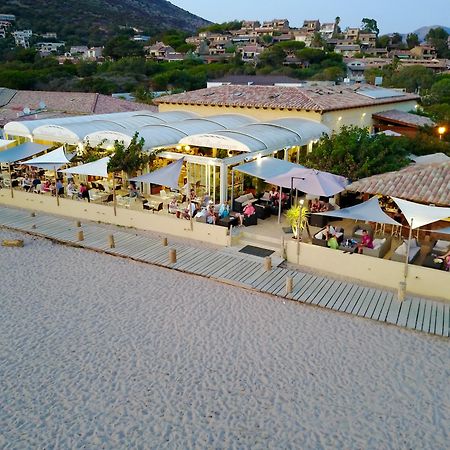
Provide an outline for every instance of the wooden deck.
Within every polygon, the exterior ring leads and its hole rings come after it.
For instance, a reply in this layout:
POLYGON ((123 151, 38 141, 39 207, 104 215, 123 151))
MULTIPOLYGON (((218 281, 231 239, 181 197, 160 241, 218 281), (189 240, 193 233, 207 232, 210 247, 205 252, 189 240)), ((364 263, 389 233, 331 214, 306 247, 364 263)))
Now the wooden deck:
POLYGON ((399 302, 392 292, 278 267, 265 272, 262 257, 260 262, 249 258, 244 254, 221 250, 202 249, 181 244, 164 246, 161 239, 148 237, 135 231, 128 231, 117 229, 112 230, 93 223, 83 223, 81 228, 77 228, 75 221, 42 213, 36 213, 34 218, 29 211, 6 207, 0 207, 0 226, 29 233, 61 242, 168 268, 217 280, 223 282, 303 303, 307 303, 346 313, 444 337, 450 337, 450 304, 417 297, 407 297, 404 302, 399 302), (293 292, 286 295, 285 284, 287 275, 293 277, 293 292), (169 261, 168 253, 170 248, 175 248, 177 253, 177 262, 172 265, 169 261), (110 234, 114 234, 115 248, 109 248, 108 238, 110 234), (84 241, 77 241, 77 235, 80 230, 84 231, 84 241))

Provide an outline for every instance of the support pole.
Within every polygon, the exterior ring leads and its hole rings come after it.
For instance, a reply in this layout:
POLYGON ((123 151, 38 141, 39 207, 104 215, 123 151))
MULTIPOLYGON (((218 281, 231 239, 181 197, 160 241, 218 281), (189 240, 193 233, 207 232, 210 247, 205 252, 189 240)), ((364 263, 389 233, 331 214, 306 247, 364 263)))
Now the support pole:
POLYGON ((111 234, 112 235, 108 235, 108 242, 109 248, 115 248, 115 240, 113 235, 111 234))
POLYGON ((299 215, 297 221, 297 263, 299 263, 300 243, 300 228, 301 220, 303 209, 303 200, 304 199, 300 200, 300 208, 299 215))
POLYGON ((279 189, 279 200, 278 217, 278 224, 282 223, 281 222, 281 218, 282 204, 282 187, 280 184, 279 189))
POLYGON ((170 249, 169 252, 169 263, 171 264, 175 264, 177 262, 176 249, 170 249))
POLYGON ((9 176, 10 188, 11 198, 14 198, 14 194, 12 184, 11 169, 11 165, 8 161, 8 168, 9 176))
POLYGON ((77 236, 77 240, 79 241, 83 241, 84 239, 84 235, 82 230, 80 230, 79 232, 78 230, 77 236))
MULTIPOLYGON (((409 237, 408 239, 406 255, 405 259, 404 274, 404 278, 402 287, 406 293, 407 279, 408 274, 409 258, 411 241, 412 237, 413 223, 413 218, 411 218, 410 223, 409 237)), ((404 294, 403 297, 404 299, 404 294)))
POLYGON ((264 270, 267 271, 271 271, 272 269, 272 260, 270 256, 268 256, 264 258, 264 270))
POLYGON ((167 246, 168 244, 168 242, 167 237, 163 237, 162 240, 162 244, 163 246, 167 246))
POLYGON ((230 197, 231 199, 231 203, 230 210, 233 211, 234 192, 234 184, 235 172, 233 168, 231 170, 231 193, 230 197))
POLYGON ((57 186, 57 174, 56 167, 54 167, 54 171, 55 187, 55 192, 57 204, 58 207, 60 205, 59 198, 59 194, 57 186))
POLYGON ((113 172, 113 204, 114 216, 118 215, 117 214, 116 201, 115 177, 115 175, 113 172))

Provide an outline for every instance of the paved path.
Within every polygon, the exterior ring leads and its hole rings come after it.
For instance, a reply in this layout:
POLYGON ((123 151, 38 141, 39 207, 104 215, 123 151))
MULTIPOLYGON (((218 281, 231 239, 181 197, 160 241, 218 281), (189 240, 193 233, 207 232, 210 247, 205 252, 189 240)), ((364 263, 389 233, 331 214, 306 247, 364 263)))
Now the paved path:
POLYGON ((264 270, 262 258, 250 257, 240 253, 233 253, 228 250, 201 249, 178 243, 168 247, 164 247, 161 239, 154 238, 132 231, 112 230, 92 223, 83 223, 81 228, 77 228, 75 221, 43 213, 36 213, 34 217, 29 211, 6 207, 0 207, 0 226, 30 233, 65 243, 99 251, 206 277, 250 289, 297 301, 331 309, 436 335, 450 337, 450 304, 417 297, 407 297, 404 302, 399 302, 391 291, 367 287, 356 284, 278 267, 274 268, 270 272, 264 270), (294 287, 292 293, 286 295, 285 282, 287 276, 293 277, 294 287), (177 252, 177 262, 173 264, 169 263, 168 253, 170 248, 175 248, 177 252), (109 248, 108 236, 114 234, 115 248, 109 248), (79 230, 83 230, 84 240, 78 242, 77 237, 79 230))

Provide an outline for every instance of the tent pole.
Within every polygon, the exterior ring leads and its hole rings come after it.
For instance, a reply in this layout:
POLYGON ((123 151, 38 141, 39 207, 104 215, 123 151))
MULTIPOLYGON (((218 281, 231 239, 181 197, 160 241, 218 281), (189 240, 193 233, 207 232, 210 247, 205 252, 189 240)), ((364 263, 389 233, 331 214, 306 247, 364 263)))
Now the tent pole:
POLYGON ((55 190, 57 205, 58 206, 60 205, 59 198, 59 194, 57 186, 57 175, 56 166, 54 166, 54 170, 55 186, 55 190))
POLYGON ((10 162, 8 162, 8 166, 9 178, 10 186, 11 198, 14 198, 14 194, 12 184, 11 170, 11 166, 10 162))
POLYGON ((278 219, 278 224, 282 223, 281 222, 281 218, 282 204, 282 187, 280 184, 279 191, 279 202, 278 219))
POLYGON ((234 176, 235 172, 233 168, 231 170, 231 202, 230 211, 233 211, 234 193, 234 176))
POLYGON ((191 187, 189 173, 189 162, 186 162, 187 182, 187 195, 188 209, 190 225, 190 230, 193 231, 193 225, 192 210, 191 206, 192 202, 191 195, 191 187))
POLYGON ((412 238, 413 222, 413 218, 411 218, 410 224, 409 237, 407 247, 405 262, 404 273, 404 277, 405 287, 406 289, 406 281, 408 273, 408 265, 410 249, 410 242, 412 238))
POLYGON ((301 219, 303 211, 303 202, 302 200, 300 207, 299 215, 297 221, 297 264, 299 264, 300 243, 300 227, 301 219))
POLYGON ((113 171, 113 204, 114 216, 117 216, 116 201, 115 178, 115 174, 113 171))

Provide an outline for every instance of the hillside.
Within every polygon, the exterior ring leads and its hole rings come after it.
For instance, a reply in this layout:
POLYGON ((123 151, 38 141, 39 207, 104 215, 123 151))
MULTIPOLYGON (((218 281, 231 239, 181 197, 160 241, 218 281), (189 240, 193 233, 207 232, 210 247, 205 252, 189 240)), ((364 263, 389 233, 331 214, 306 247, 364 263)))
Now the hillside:
POLYGON ((118 26, 126 26, 140 28, 146 33, 151 34, 155 32, 172 28, 185 31, 194 31, 198 28, 209 24, 209 22, 182 9, 165 0, 78 0, 71 2, 56 0, 3 0, 0 9, 1 13, 15 14, 17 18, 16 26, 20 29, 31 28, 35 33, 52 32, 58 32, 58 38, 70 42, 99 43, 104 41, 118 26))
POLYGON ((417 34, 421 42, 425 40, 425 37, 431 29, 438 28, 443 28, 446 32, 450 34, 450 27, 448 27, 440 25, 434 25, 430 26, 424 26, 414 31, 413 33, 417 34))

